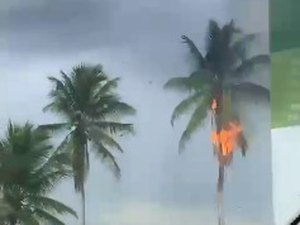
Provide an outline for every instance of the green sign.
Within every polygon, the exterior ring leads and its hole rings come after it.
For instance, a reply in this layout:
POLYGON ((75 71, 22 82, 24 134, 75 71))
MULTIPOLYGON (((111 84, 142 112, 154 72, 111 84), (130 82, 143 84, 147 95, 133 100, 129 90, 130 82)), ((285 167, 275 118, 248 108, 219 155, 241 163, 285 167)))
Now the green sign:
POLYGON ((271 66, 272 72, 271 94, 272 108, 272 128, 300 125, 300 19, 299 15, 300 5, 300 0, 271 0, 271 46, 272 62, 271 66))
POLYGON ((272 54, 272 84, 271 82, 272 88, 271 98, 272 102, 272 127, 283 127, 287 126, 300 125, 300 48, 293 50, 283 51, 272 54))

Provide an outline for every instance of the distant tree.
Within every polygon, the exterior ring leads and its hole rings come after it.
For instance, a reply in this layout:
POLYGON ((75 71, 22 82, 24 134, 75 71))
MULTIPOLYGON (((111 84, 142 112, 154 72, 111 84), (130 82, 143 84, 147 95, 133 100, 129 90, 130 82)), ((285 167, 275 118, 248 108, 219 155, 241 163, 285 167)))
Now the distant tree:
POLYGON ((55 85, 50 93, 51 103, 45 107, 45 111, 49 110, 58 114, 66 121, 58 124, 52 124, 40 126, 41 129, 62 130, 68 132, 64 140, 59 147, 71 155, 71 162, 74 178, 75 190, 81 193, 82 199, 82 224, 85 225, 85 182, 89 166, 89 153, 92 149, 111 168, 116 176, 120 176, 120 169, 115 157, 111 151, 114 149, 122 153, 123 149, 114 138, 127 133, 133 133, 133 125, 128 123, 123 123, 119 120, 124 116, 135 114, 135 109, 126 103, 121 101, 115 89, 118 87, 119 78, 111 79, 104 73, 101 66, 97 65, 94 66, 80 65, 73 68, 72 72, 69 75, 61 71, 61 78, 50 77, 49 80, 55 85))
POLYGON ((70 214, 77 218, 77 214, 74 210, 62 203, 48 196, 58 182, 71 175, 71 170, 69 170, 67 165, 68 157, 66 154, 53 149, 53 147, 50 143, 50 137, 48 133, 40 130, 28 123, 22 126, 9 123, 7 131, 6 137, 1 139, 0 144, 0 181, 1 203, 0 225, 34 225, 51 224, 64 225, 64 222, 59 219, 56 215, 70 214))

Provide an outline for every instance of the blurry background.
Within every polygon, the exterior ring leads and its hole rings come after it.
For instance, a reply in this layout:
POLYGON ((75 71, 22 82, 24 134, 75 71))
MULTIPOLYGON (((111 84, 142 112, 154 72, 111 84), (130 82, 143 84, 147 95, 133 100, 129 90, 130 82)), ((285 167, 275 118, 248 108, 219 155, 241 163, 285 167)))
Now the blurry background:
MULTIPOLYGON (((120 93, 126 101, 134 106, 138 111, 137 117, 132 120, 136 125, 137 134, 133 137, 121 140, 126 153, 118 157, 122 171, 122 179, 117 183, 111 173, 97 160, 92 160, 90 173, 87 185, 87 225, 147 225, 216 224, 215 197, 217 174, 217 162, 213 155, 209 137, 210 133, 209 122, 195 137, 189 144, 185 154, 178 156, 178 142, 186 122, 185 118, 172 129, 170 122, 170 117, 174 107, 183 96, 163 91, 162 86, 170 77, 188 75, 190 66, 187 47, 181 43, 180 35, 187 34, 203 51, 208 19, 215 19, 222 24, 234 18, 239 26, 249 32, 260 32, 260 37, 256 48, 263 52, 268 52, 268 2, 264 0, 198 0, 154 0, 150 1, 130 0, 125 1, 115 0, 88 1, 72 0, 13 0, 3 0, 0 4, 1 29, 0 46, 1 79, 0 86, 0 100, 2 109, 0 113, 0 131, 5 130, 8 119, 18 122, 32 121, 39 124, 58 121, 54 115, 42 113, 42 108, 49 102, 47 97, 50 87, 46 77, 50 75, 58 75, 59 70, 70 71, 71 67, 81 62, 94 63, 101 63, 108 74, 122 77, 120 93)), ((226 218, 230 225, 271 225, 273 220, 272 207, 272 190, 269 105, 258 105, 254 102, 237 102, 243 110, 243 119, 249 139, 250 150, 246 158, 242 158, 239 153, 235 154, 234 162, 228 170, 225 182, 225 206, 226 218)), ((54 195, 80 212, 80 197, 74 193, 72 179, 59 187, 54 195)), ((254 78, 269 86, 269 71, 263 71, 254 78)), ((67 225, 76 225, 80 222, 67 217, 67 225)))

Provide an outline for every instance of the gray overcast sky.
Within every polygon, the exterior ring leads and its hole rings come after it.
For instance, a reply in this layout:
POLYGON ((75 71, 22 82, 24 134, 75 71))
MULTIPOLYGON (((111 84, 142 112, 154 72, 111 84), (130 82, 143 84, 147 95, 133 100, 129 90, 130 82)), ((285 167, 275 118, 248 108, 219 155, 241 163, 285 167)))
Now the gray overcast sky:
MULTIPOLYGON (((117 183, 108 171, 95 159, 92 163, 87 189, 88 225, 158 225, 167 224, 178 225, 184 222, 193 225, 202 221, 208 225, 215 224, 214 204, 217 175, 217 163, 213 156, 209 138, 209 126, 203 127, 189 145, 187 153, 179 157, 177 153, 178 140, 186 122, 186 117, 172 129, 169 122, 172 109, 183 96, 163 91, 161 86, 169 77, 185 75, 190 70, 187 51, 180 39, 181 34, 188 34, 203 50, 206 27, 208 20, 213 18, 222 23, 234 17, 239 17, 240 24, 253 31, 253 21, 249 25, 241 12, 237 13, 238 7, 232 7, 237 0, 163 0, 142 1, 138 0, 85 0, 45 0, 35 1, 5 0, 0 3, 1 20, 0 57, 1 70, 0 99, 3 110, 0 113, 0 127, 3 132, 9 118, 15 121, 23 122, 29 120, 37 123, 50 122, 57 120, 53 115, 43 114, 41 110, 48 100, 47 95, 49 88, 46 76, 58 74, 59 70, 69 71, 72 66, 82 62, 101 63, 109 74, 121 77, 120 91, 125 100, 137 108, 138 114, 136 118, 130 120, 136 123, 137 135, 121 141, 126 151, 124 155, 118 156, 122 169, 122 179, 117 183)), ((271 164, 269 128, 269 107, 263 106, 253 110, 254 104, 250 104, 246 107, 240 103, 245 112, 245 121, 250 125, 261 119, 259 126, 247 127, 250 134, 260 133, 251 139, 251 149, 247 158, 243 159, 237 154, 232 165, 228 170, 225 187, 226 214, 231 225, 270 225, 271 209, 271 164)), ((74 195, 72 182, 66 182, 56 191, 55 196, 79 210, 79 196, 74 195)), ((255 1, 253 3, 257 8, 266 7, 267 1, 255 1)), ((265 32, 264 22, 260 24, 259 31, 265 32)), ((68 219, 68 225, 77 223, 68 219)), ((266 21, 267 17, 262 16, 261 20, 266 21)))

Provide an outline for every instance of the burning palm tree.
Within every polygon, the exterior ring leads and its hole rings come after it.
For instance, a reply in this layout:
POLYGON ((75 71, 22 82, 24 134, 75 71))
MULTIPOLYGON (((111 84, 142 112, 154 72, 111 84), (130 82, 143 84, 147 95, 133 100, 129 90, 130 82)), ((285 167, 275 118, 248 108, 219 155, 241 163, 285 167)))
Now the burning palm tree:
POLYGON ((264 98, 269 100, 269 90, 263 86, 250 82, 246 82, 244 78, 250 75, 254 72, 258 65, 268 64, 270 61, 269 55, 256 55, 249 58, 247 52, 250 43, 255 39, 256 35, 252 34, 245 35, 240 30, 236 28, 233 21, 221 27, 214 21, 209 21, 206 46, 206 54, 204 57, 191 39, 184 35, 182 37, 183 41, 187 44, 196 62, 197 67, 192 74, 187 77, 180 77, 172 78, 165 84, 164 88, 189 93, 188 97, 179 103, 174 110, 171 120, 172 126, 175 120, 185 113, 192 111, 191 117, 179 143, 179 151, 184 150, 186 143, 201 125, 210 113, 211 117, 212 132, 211 136, 214 152, 218 159, 219 165, 219 174, 217 187, 218 205, 218 215, 219 225, 223 225, 224 221, 222 209, 222 201, 224 181, 224 171, 226 166, 229 165, 232 159, 234 150, 240 148, 244 157, 247 149, 247 143, 239 120, 238 113, 234 112, 232 105, 232 97, 236 97, 240 94, 251 94, 252 97, 264 98))

